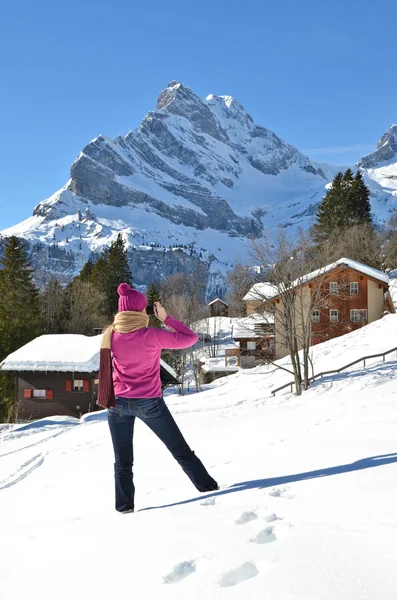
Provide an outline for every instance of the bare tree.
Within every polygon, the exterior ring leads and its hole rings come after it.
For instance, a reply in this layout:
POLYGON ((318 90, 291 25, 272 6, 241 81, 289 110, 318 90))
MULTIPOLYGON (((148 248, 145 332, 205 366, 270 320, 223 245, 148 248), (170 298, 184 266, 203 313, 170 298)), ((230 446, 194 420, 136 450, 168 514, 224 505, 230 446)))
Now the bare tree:
MULTIPOLYGON (((205 315, 205 309, 202 302, 205 289, 205 283, 203 278, 200 273, 194 275, 190 274, 178 273, 162 281, 160 287, 161 300, 168 313, 173 314, 175 317, 191 326, 205 315)), ((186 372, 189 358, 197 392, 199 388, 199 383, 196 363, 193 352, 189 349, 183 349, 175 351, 167 350, 163 352, 163 357, 165 361, 170 363, 177 373, 180 381, 179 390, 181 395, 185 394, 186 372)))
POLYGON ((107 324, 107 319, 104 315, 104 306, 105 296, 91 282, 75 280, 64 290, 64 322, 63 329, 65 333, 73 333, 87 335, 93 335, 95 328, 102 328, 107 324))
POLYGON ((316 248, 318 254, 318 258, 321 264, 327 264, 344 257, 351 259, 378 269, 382 267, 381 237, 374 230, 371 224, 367 223, 361 223, 348 228, 339 229, 331 233, 326 242, 316 248))
POLYGON ((52 280, 54 279, 48 281, 46 286, 40 295, 40 305, 42 324, 43 333, 48 334, 53 334, 62 333, 63 329, 64 312, 63 299, 63 295, 64 291, 62 286, 58 280, 52 280))
POLYGON ((233 269, 229 270, 227 275, 226 282, 229 289, 229 293, 227 297, 227 300, 234 312, 235 310, 237 316, 241 317, 245 315, 245 305, 242 299, 258 279, 254 270, 253 267, 238 262, 234 264, 233 269))
MULTIPOLYGON (((252 255, 257 264, 272 265, 269 274, 273 287, 272 291, 261 294, 262 287, 258 286, 258 295, 264 304, 257 308, 258 312, 271 315, 276 344, 276 353, 280 355, 290 355, 291 369, 281 367, 294 375, 296 394, 300 396, 303 386, 306 390, 309 384, 310 350, 312 345, 313 325, 313 317, 328 309, 333 300, 325 266, 319 268, 319 260, 307 236, 301 233, 297 243, 293 244, 285 232, 281 230, 276 237, 266 233, 263 238, 252 242, 252 255), (302 361, 300 357, 300 350, 302 354, 302 361)), ((340 301, 349 288, 349 281, 339 280, 337 293, 340 301)), ((317 334, 321 337, 321 326, 317 334)), ((272 290, 269 286, 263 289, 272 290)))

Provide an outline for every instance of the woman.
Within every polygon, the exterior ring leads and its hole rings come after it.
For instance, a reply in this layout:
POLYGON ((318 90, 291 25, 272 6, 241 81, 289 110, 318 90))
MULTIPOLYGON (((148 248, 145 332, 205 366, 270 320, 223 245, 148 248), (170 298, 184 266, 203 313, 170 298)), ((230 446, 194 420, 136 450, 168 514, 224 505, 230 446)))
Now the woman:
POLYGON ((161 349, 180 349, 190 347, 198 340, 198 335, 166 312, 158 301, 154 306, 154 312, 158 319, 175 332, 157 328, 148 328, 149 319, 146 312, 147 300, 143 294, 133 289, 125 282, 118 287, 118 311, 113 324, 104 331, 101 344, 98 399, 97 403, 108 410, 108 421, 113 444, 115 459, 115 480, 116 510, 123 513, 134 511, 133 456, 133 436, 135 417, 141 419, 163 442, 199 491, 205 492, 219 489, 217 483, 209 474, 199 459, 189 447, 162 398, 160 374, 160 361, 161 349))

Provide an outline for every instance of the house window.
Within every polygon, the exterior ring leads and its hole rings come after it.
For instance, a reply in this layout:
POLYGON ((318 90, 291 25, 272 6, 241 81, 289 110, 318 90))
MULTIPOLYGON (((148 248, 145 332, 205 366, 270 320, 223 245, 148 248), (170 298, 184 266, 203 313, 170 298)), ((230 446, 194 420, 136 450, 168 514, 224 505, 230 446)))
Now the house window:
POLYGON ((65 381, 66 389, 67 392, 89 392, 90 390, 90 381, 88 380, 81 380, 69 379, 65 381))
POLYGON ((83 390, 83 380, 73 380, 73 391, 78 391, 82 392, 83 390))
POLYGON ((355 309, 351 309, 350 312, 350 321, 353 322, 365 322, 367 319, 367 310, 365 309, 359 309, 361 310, 355 309))
POLYGON ((312 322, 320 322, 320 311, 318 310, 313 310, 312 312, 312 316, 311 318, 312 322))
POLYGON ((337 295, 338 293, 338 283, 336 282, 330 282, 329 286, 329 290, 330 294, 337 295))
POLYGON ((54 399, 54 392, 53 390, 45 389, 34 389, 32 390, 24 390, 24 398, 29 398, 48 399, 54 399))
POLYGON ((252 341, 248 341, 247 344, 247 349, 250 350, 255 350, 256 348, 256 342, 252 341))
POLYGON ((333 322, 338 322, 338 310, 334 309, 333 309, 331 310, 330 311, 330 321, 333 322))
POLYGON ((358 295, 359 287, 359 286, 358 282, 351 282, 350 285, 350 295, 358 295))

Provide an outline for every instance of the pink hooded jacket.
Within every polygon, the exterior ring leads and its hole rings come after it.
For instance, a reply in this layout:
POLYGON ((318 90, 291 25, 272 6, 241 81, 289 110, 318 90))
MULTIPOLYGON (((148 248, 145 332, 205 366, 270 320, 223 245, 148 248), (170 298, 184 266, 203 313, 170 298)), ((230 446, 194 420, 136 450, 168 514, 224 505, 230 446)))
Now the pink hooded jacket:
POLYGON ((113 332, 111 348, 113 359, 113 380, 115 396, 127 398, 153 398, 162 396, 160 373, 160 361, 161 349, 177 349, 188 348, 197 342, 199 336, 181 322, 169 315, 165 321, 166 325, 175 331, 172 332, 157 328, 143 328, 127 334, 113 332))

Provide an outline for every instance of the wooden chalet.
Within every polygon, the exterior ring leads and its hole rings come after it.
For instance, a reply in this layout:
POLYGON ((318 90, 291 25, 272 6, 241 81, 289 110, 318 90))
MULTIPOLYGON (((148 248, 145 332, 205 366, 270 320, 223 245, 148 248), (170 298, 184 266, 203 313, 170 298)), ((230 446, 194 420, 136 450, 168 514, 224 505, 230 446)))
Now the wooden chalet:
MULTIPOLYGON (((312 345, 343 335, 381 318, 387 312, 396 312, 388 289, 389 277, 383 272, 347 258, 342 258, 318 270, 303 276, 289 285, 300 291, 296 295, 301 305, 296 311, 296 327, 300 328, 299 319, 310 322, 312 345)), ((281 358, 289 353, 285 342, 286 338, 283 299, 283 295, 266 288, 266 298, 274 305, 275 325, 275 358, 281 358)), ((260 283, 250 291, 247 301, 247 310, 255 311, 263 300, 263 290, 259 290, 260 283)))
MULTIPOLYGON (((98 385, 99 355, 101 336, 88 336, 69 334, 43 335, 30 342, 4 359, 0 365, 0 369, 15 376, 15 398, 18 409, 18 420, 32 420, 57 415, 64 415, 78 417, 85 413, 103 409, 96 404, 98 385)), ((160 373, 163 388, 178 383, 176 373, 165 362, 161 361, 160 373)))
POLYGON ((263 282, 261 283, 257 283, 251 287, 247 294, 243 297, 243 301, 245 304, 247 316, 262 313, 273 309, 270 299, 277 293, 277 288, 272 284, 268 282, 263 282))
POLYGON ((217 298, 208 304, 208 305, 211 317, 228 316, 229 306, 227 303, 219 298, 217 298))
POLYGON ((232 338, 239 346, 239 363, 242 368, 249 368, 268 361, 274 359, 275 346, 274 345, 274 315, 270 312, 266 312, 262 314, 252 314, 247 317, 235 320, 233 325, 232 338))

